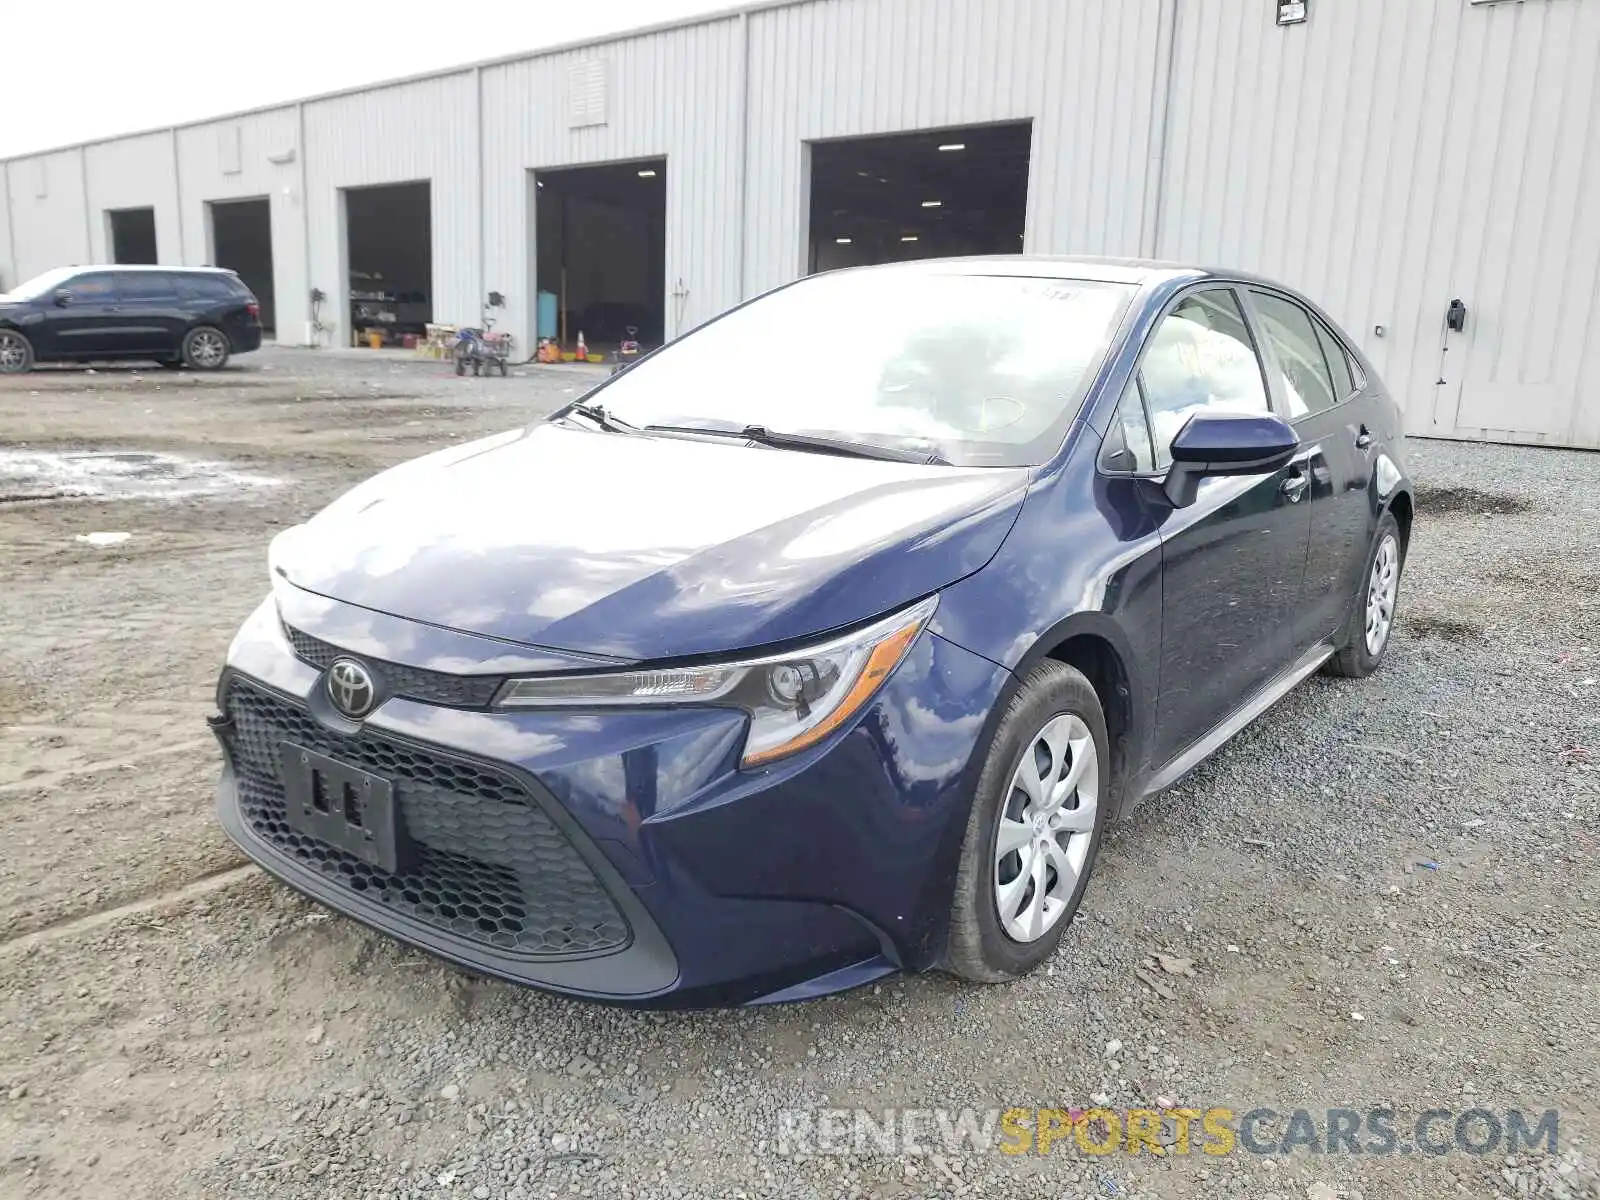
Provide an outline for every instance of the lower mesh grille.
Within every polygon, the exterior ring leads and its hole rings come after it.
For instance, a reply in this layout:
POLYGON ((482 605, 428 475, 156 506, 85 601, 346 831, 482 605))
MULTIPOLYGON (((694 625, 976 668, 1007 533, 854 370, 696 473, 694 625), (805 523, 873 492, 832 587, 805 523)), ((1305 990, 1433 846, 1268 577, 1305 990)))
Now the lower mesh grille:
POLYGON ((335 883, 450 934, 512 953, 537 957, 581 957, 616 950, 630 940, 627 924, 587 863, 514 778, 498 771, 449 759, 366 732, 347 738, 328 733, 298 706, 235 679, 229 688, 224 709, 232 724, 224 729, 236 771, 241 812, 255 833, 283 853, 335 883), (402 822, 416 853, 404 874, 392 875, 287 826, 279 744, 286 739, 392 781, 402 822))

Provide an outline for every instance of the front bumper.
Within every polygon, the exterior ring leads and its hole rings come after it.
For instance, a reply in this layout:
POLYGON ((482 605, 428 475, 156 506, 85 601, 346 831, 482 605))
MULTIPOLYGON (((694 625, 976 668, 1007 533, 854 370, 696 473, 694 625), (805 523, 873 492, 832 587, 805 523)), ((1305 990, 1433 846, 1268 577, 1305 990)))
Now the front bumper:
MULTIPOLYGON (((297 654, 270 599, 239 632, 220 683, 217 730, 228 760, 218 791, 219 818, 228 834, 255 861, 296 889, 366 924, 476 972, 591 999, 657 1005, 732 1004, 818 995, 901 969, 925 969, 941 954, 978 730, 1007 681, 1004 670, 927 632, 856 723, 805 754, 760 771, 738 770, 744 717, 716 708, 594 712, 502 711, 456 707, 391 695, 359 726, 334 713, 321 686, 324 668, 297 654), (291 832, 273 815, 274 746, 288 739, 394 779, 402 819, 423 854, 411 875, 389 878, 291 832)), ((429 672, 447 659, 460 670, 465 636, 321 601, 286 605, 298 629, 365 659, 379 675, 429 672)), ((480 662, 504 655, 504 643, 484 643, 480 662)))

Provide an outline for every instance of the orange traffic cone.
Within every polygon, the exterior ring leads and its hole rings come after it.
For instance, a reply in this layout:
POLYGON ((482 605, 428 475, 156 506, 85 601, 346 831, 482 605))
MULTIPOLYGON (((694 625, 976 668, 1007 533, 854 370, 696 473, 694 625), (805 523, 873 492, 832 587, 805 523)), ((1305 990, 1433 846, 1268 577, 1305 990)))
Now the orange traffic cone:
POLYGON ((588 352, 584 333, 580 330, 577 340, 576 349, 576 353, 578 361, 587 361, 588 352))

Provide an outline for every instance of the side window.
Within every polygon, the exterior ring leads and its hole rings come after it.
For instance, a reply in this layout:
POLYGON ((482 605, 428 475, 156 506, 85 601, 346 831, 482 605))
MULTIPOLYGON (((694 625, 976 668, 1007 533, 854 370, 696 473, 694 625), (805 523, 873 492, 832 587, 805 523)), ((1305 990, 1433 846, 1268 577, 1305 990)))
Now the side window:
POLYGON ((60 289, 70 294, 74 303, 111 303, 116 297, 116 290, 113 277, 110 273, 95 273, 75 277, 62 284, 60 289))
POLYGON ((1318 335, 1310 315, 1303 308, 1281 297, 1261 292, 1254 292, 1253 297, 1261 317, 1265 337, 1271 344, 1282 372, 1288 415, 1291 420, 1329 409, 1349 395, 1347 391, 1337 391, 1318 335))
POLYGON ((154 271, 130 272, 117 273, 117 286, 120 300, 125 303, 154 303, 173 300, 176 294, 173 277, 167 273, 154 271))
POLYGON ((1109 472, 1142 474, 1155 470, 1153 448, 1139 381, 1136 375, 1130 381, 1121 399, 1115 416, 1105 439, 1101 466, 1109 472))
POLYGON ((1314 319, 1316 330, 1333 377, 1335 389, 1340 400, 1348 399, 1365 384, 1364 378, 1359 384, 1349 354, 1342 344, 1322 322, 1314 319))
POLYGON ((201 273, 179 276, 179 284, 181 295, 186 299, 213 302, 233 300, 237 298, 227 276, 201 273))
POLYGON ((1218 289, 1191 294, 1163 319, 1145 351, 1141 371, 1157 470, 1170 466, 1170 442, 1191 416, 1200 411, 1263 413, 1270 411, 1264 374, 1237 298, 1231 289, 1218 289))

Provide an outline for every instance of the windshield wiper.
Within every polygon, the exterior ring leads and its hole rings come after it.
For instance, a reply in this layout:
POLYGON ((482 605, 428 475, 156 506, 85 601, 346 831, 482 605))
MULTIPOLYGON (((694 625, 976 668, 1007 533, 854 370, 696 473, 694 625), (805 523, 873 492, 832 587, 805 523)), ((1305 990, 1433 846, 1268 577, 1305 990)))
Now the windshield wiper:
POLYGON ((609 414, 604 406, 579 402, 571 405, 560 415, 564 416, 574 414, 584 417, 598 425, 603 431, 617 433, 631 433, 638 432, 638 428, 609 414))
POLYGON ((773 431, 759 425, 749 425, 739 429, 675 425, 650 425, 643 427, 647 433, 655 431, 692 434, 739 439, 775 448, 792 449, 887 461, 946 466, 954 465, 937 451, 905 449, 830 437, 773 431))

